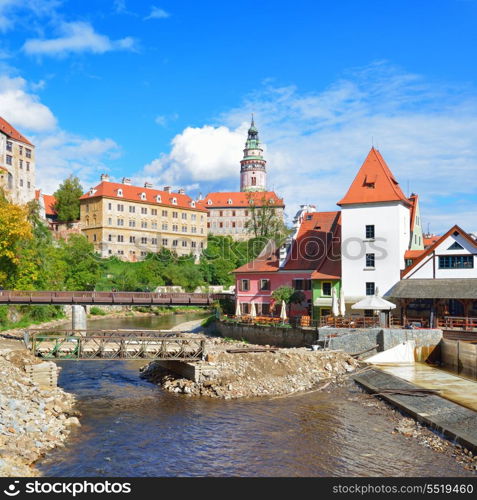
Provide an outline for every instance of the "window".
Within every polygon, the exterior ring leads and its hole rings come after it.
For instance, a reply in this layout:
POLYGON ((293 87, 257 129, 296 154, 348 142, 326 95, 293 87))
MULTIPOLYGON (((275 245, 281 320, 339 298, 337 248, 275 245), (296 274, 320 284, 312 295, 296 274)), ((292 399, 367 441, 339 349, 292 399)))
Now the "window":
POLYGON ((322 285, 322 295, 325 296, 331 296, 332 294, 332 286, 331 282, 323 282, 322 285))
POLYGON ((12 159, 13 159, 12 156, 8 155, 6 155, 6 163, 7 165, 11 165, 13 164, 12 159))
POLYGON ((19 145, 19 154, 22 155, 23 153, 23 146, 19 145))
POLYGON ((177 205, 177 200, 174 196, 171 201, 173 205, 177 205))
POLYGON ((196 248, 197 245, 195 241, 192 241, 191 243, 191 247, 194 248, 196 248))
POLYGON ((232 217, 235 217, 236 216, 236 212, 234 209, 232 212, 232 217))
POLYGON ((19 161, 19 165, 20 169, 23 169, 23 160, 20 159, 19 161))
POLYGON ((153 215, 153 216, 157 215, 157 209, 151 209, 151 215, 153 215))
POLYGON ((157 245, 158 242, 157 238, 152 238, 151 240, 151 244, 153 245, 157 245))
POLYGON ((196 221, 197 219, 197 215, 195 214, 191 214, 191 219, 192 221, 196 221))
POLYGON ((375 293, 375 283, 373 282, 366 282, 366 295, 374 295, 375 293))
POLYGON ((265 291, 270 290, 270 280, 268 279, 261 279, 260 282, 260 289, 261 291, 265 291))
POLYGON ((118 204, 117 207, 117 211, 122 212, 124 211, 124 205, 122 204, 118 204))
POLYGON ((242 308, 242 314, 246 315, 250 313, 250 304, 248 303, 243 303, 241 304, 242 308))
POLYGON ((173 211, 172 213, 172 217, 177 219, 178 217, 178 212, 173 211))
POLYGON ((262 303, 261 306, 261 315, 270 315, 270 304, 266 303, 262 303))
POLYGON ((292 287, 296 290, 311 290, 311 279, 296 279, 292 280, 292 287))
POLYGON ((147 228, 148 226, 147 222, 146 221, 142 221, 141 224, 141 228, 147 228))
POLYGON ((93 236, 93 241, 97 241, 97 236, 95 233, 93 236))
POLYGON ((227 202, 230 206, 232 203, 232 199, 228 199, 228 202, 227 202))
POLYGON ((365 233, 366 239, 374 239, 375 237, 375 226, 373 225, 366 225, 365 233))
POLYGON ((26 170, 29 171, 30 171, 30 162, 27 161, 26 164, 26 170))
POLYGON ((250 289, 250 280, 246 279, 242 279, 239 283, 240 286, 239 287, 240 291, 249 291, 250 289))
POLYGON ((197 233, 197 228, 194 226, 192 226, 191 229, 191 233, 195 233, 193 234, 197 233))
POLYGON ((182 247, 187 247, 187 241, 183 240, 182 243, 182 247))
POLYGON ((244 213, 245 216, 247 217, 249 214, 248 210, 245 210, 244 213))
POLYGON ((172 231, 177 232, 178 230, 178 225, 173 225, 172 227, 172 231))
POLYGON ((6 150, 12 152, 13 148, 13 143, 9 141, 7 141, 6 144, 6 150))
POLYGON ((20 179, 20 187, 23 187, 23 181, 24 180, 20 179))
POLYGON ((146 200, 146 193, 142 192, 140 196, 141 200, 146 200))
POLYGON ((236 227, 236 223, 234 222, 232 222, 232 228, 235 228, 236 227))
POLYGON ((168 230, 168 224, 166 223, 162 223, 162 230, 168 230))
POLYGON ((112 225, 112 218, 108 218, 108 225, 112 225))
POLYGON ((161 196, 159 195, 156 196, 156 201, 157 203, 161 203, 161 196))
POLYGON ((122 219, 117 219, 117 225, 120 226, 124 226, 124 220, 122 219))
POLYGON ((187 232, 187 226, 182 226, 182 232, 187 232))
POLYGON ((455 269, 474 268, 474 259, 473 255, 466 255, 464 256, 439 256, 439 269, 455 269))
POLYGON ((162 239, 162 244, 163 246, 167 246, 168 244, 168 239, 162 239))
POLYGON ((118 255, 124 255, 124 250, 119 250, 117 251, 118 255))
POLYGON ((27 148, 26 147, 25 153, 26 151, 26 156, 27 158, 31 158, 31 150, 27 148))
POLYGON ((256 186, 256 177, 252 177, 251 180, 251 184, 252 186, 256 186))
POLYGON ((172 245, 173 247, 177 247, 178 245, 178 240, 173 240, 172 245))
POLYGON ((134 220, 129 220, 129 227, 135 227, 135 225, 136 225, 134 220))
POLYGON ((222 217, 223 215, 223 211, 219 211, 219 216, 222 217))
POLYGON ((130 236, 129 238, 129 242, 131 243, 135 243, 135 236, 130 236))
POLYGON ((129 213, 135 213, 135 206, 129 206, 129 213))
POLYGON ((464 248, 456 241, 447 249, 450 250, 463 250, 464 248))
POLYGON ((147 237, 141 237, 141 244, 147 244, 147 237))
POLYGON ((153 222, 151 225, 152 229, 157 229, 157 225, 158 226, 156 222, 153 222))
POLYGON ((182 212, 184 213, 180 214, 182 215, 182 219, 185 220, 187 219, 187 213, 182 212))
POLYGON ((108 241, 112 242, 110 241, 112 241, 112 236, 110 233, 108 236, 108 241))
POLYGON ((31 184, 29 180, 27 183, 27 187, 30 188, 31 186, 31 184))
POLYGON ((147 208, 145 207, 141 207, 141 214, 147 214, 147 208))
POLYGON ((120 242, 124 242, 124 236, 122 235, 118 235, 117 237, 117 241, 120 242))
POLYGON ((123 191, 122 189, 118 189, 117 192, 117 196, 122 197, 123 195, 123 191))
POLYGON ((369 268, 374 268, 375 266, 375 254, 373 253, 367 253, 366 256, 366 267, 369 268))
POLYGON ((162 215, 163 217, 167 217, 168 215, 168 211, 166 210, 162 210, 162 215))
POLYGON ((223 222, 220 222, 219 225, 220 228, 223 228, 223 222))
POLYGON ((112 203, 108 203, 108 210, 112 210, 112 203))

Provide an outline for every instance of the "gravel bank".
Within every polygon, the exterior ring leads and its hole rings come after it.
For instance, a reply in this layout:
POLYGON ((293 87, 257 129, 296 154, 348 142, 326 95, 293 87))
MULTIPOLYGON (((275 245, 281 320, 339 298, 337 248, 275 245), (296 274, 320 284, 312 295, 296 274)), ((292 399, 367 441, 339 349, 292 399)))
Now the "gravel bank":
POLYGON ((72 429, 80 425, 74 406, 74 397, 59 388, 42 387, 31 381, 25 370, 25 366, 41 363, 27 352, 4 341, 0 341, 0 477, 23 476, 38 476, 33 464, 49 450, 57 446, 62 446, 72 429))

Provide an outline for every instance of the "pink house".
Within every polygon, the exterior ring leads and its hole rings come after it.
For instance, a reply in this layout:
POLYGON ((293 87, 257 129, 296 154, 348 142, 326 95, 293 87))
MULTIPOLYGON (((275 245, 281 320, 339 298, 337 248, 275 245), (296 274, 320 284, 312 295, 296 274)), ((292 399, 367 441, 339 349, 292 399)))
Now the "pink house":
POLYGON ((329 256, 334 236, 340 227, 340 212, 303 212, 298 214, 295 220, 295 232, 279 250, 270 242, 256 259, 238 268, 234 271, 236 279, 236 298, 240 302, 242 314, 248 314, 253 301, 258 315, 280 315, 280 304, 276 304, 272 296, 273 291, 281 286, 288 286, 304 293, 305 299, 302 303, 291 305, 290 316, 305 315, 311 315, 312 303, 312 273, 318 269, 329 256))

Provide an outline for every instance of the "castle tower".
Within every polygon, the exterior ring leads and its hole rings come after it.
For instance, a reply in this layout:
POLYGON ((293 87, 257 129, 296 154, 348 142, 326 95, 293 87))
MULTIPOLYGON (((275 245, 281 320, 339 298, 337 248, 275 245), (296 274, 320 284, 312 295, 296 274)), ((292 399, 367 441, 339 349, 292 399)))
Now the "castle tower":
POLYGON ((263 150, 260 145, 257 128, 255 127, 254 120, 252 115, 251 125, 248 131, 248 137, 245 146, 243 159, 241 161, 241 182, 240 189, 242 192, 257 191, 266 191, 266 162, 262 157, 263 150))

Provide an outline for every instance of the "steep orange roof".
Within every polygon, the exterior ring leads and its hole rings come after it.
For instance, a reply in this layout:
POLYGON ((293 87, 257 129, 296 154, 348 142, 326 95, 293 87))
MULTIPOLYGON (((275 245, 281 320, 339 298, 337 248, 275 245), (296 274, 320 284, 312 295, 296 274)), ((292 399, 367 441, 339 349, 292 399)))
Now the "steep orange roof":
POLYGON ((435 235, 432 236, 423 238, 424 246, 426 248, 427 248, 435 243, 440 237, 441 236, 435 235))
POLYGON ((278 197, 275 192, 269 191, 265 192, 217 192, 209 193, 204 199, 197 202, 200 206, 208 209, 219 208, 238 208, 245 207, 250 205, 250 200, 253 200, 254 206, 261 206, 264 200, 268 203, 272 200, 274 206, 283 207, 285 206, 282 198, 278 197))
POLYGON ((279 250, 268 253, 234 270, 233 273, 256 273, 286 271, 308 271, 315 270, 311 277, 318 279, 338 279, 341 275, 340 247, 341 225, 341 212, 318 212, 305 214, 297 235, 292 244, 288 259, 283 267, 279 268, 279 250))
POLYGON ((17 141, 19 141, 31 146, 33 146, 34 145, 4 119, 0 116, 0 131, 4 133, 11 138, 17 141))
POLYGON ((402 191, 397 181, 379 151, 372 147, 369 153, 345 196, 338 202, 338 205, 384 202, 393 201, 402 201, 409 205, 409 201, 402 191))
POLYGON ((142 187, 119 183, 115 183, 107 181, 103 181, 90 191, 81 196, 80 200, 102 197, 113 198, 121 200, 150 203, 154 203, 160 206, 164 206, 183 208, 203 212, 207 212, 207 210, 200 206, 188 195, 142 187), (117 195, 119 190, 122 190, 122 196, 117 195), (141 197, 144 192, 145 197, 141 197), (160 196, 160 201, 156 198, 160 196), (176 203, 172 203, 175 198, 176 203))
POLYGON ((57 213, 55 209, 54 208, 54 204, 55 206, 57 200, 56 199, 53 195, 43 195, 43 197, 45 208, 45 214, 53 216, 57 215, 57 213))
POLYGON ((404 258, 407 259, 413 259, 413 260, 419 257, 423 254, 425 250, 406 250, 405 253, 404 258))

